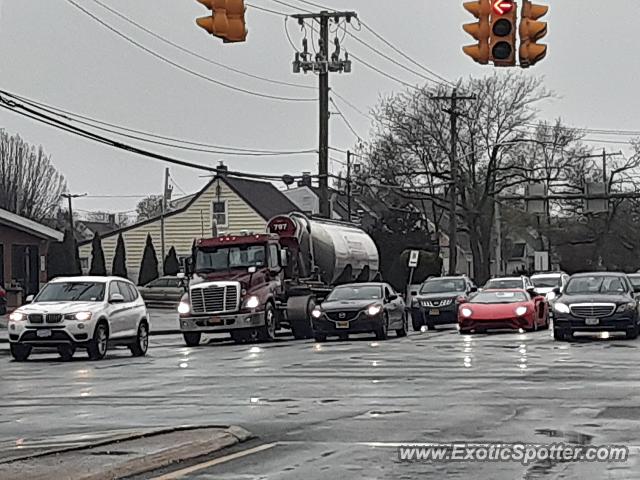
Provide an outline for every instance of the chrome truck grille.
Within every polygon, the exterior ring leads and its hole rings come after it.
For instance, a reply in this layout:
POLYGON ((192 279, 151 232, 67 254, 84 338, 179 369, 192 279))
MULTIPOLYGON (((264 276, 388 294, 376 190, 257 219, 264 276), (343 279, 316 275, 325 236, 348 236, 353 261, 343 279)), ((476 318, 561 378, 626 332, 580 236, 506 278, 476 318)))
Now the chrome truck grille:
POLYGON ((616 304, 601 304, 596 303, 592 304, 574 304, 570 306, 571 314, 576 317, 587 318, 600 318, 607 317, 613 314, 616 308, 616 304))
POLYGON ((192 287, 190 292, 192 311, 197 314, 217 314, 239 311, 240 291, 239 283, 235 283, 219 284, 201 287, 197 286, 192 287))

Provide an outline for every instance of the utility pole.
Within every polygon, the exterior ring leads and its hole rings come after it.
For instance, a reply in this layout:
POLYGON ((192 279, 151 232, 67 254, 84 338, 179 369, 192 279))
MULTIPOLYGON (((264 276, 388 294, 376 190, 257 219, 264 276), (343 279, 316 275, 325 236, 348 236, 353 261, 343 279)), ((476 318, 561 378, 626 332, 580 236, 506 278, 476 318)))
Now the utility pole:
POLYGON ((67 193, 62 195, 62 197, 68 199, 69 224, 72 236, 73 234, 75 239, 75 226, 73 216, 72 199, 87 196, 87 193, 81 194, 71 194, 67 193))
POLYGON ((165 242, 165 218, 167 207, 167 200, 169 192, 169 176, 170 178, 169 168, 165 168, 164 178, 163 193, 161 203, 161 218, 160 216, 161 224, 161 256, 163 266, 166 253, 165 242))
POLYGON ((495 255, 496 267, 495 276, 502 276, 502 240, 501 217, 501 209, 500 204, 494 197, 495 211, 495 223, 496 245, 495 255))
POLYGON ((349 73, 351 69, 351 64, 346 53, 344 61, 340 59, 340 41, 337 35, 334 41, 335 49, 333 54, 329 56, 329 23, 332 19, 337 25, 342 18, 349 22, 354 18, 358 15, 354 12, 331 12, 323 10, 319 13, 297 14, 290 16, 298 21, 299 25, 304 25, 307 19, 318 22, 320 29, 320 37, 318 41, 318 51, 314 60, 308 51, 306 37, 303 41, 303 52, 297 52, 293 64, 294 73, 313 71, 318 74, 319 80, 319 165, 318 169, 320 193, 320 215, 326 218, 331 218, 328 185, 329 170, 328 166, 329 154, 329 73, 334 72, 342 72, 349 73))
POLYGON ((457 271, 457 209, 458 173, 459 169, 457 157, 457 118, 463 114, 457 110, 458 104, 458 100, 476 100, 475 95, 471 96, 459 96, 455 87, 451 96, 446 96, 430 97, 434 100, 445 101, 450 101, 450 107, 442 110, 449 114, 451 121, 451 152, 450 156, 451 168, 451 184, 449 192, 450 196, 449 219, 449 275, 455 275, 457 271))
POLYGON ((352 216, 351 211, 352 213, 351 198, 351 152, 349 149, 347 152, 347 175, 346 179, 347 195, 348 222, 351 222, 352 216))

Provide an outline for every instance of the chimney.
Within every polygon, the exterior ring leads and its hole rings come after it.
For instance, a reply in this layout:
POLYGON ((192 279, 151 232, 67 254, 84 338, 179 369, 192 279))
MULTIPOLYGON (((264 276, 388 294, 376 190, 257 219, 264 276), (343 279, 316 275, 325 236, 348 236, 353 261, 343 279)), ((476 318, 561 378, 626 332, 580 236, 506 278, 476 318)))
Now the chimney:
POLYGON ((227 171, 228 173, 228 168, 224 163, 223 161, 219 161, 219 165, 217 167, 217 173, 221 175, 224 175, 227 171))
POLYGON ((303 172, 302 177, 302 179, 298 182, 298 186, 301 187, 305 186, 311 188, 312 186, 312 182, 311 173, 309 172, 303 172))

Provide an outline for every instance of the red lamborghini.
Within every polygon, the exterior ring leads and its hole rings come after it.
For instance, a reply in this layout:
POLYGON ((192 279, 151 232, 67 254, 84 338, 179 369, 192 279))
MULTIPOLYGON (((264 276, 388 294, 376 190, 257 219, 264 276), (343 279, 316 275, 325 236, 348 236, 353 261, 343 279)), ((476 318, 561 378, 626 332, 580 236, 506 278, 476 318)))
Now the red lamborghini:
POLYGON ((488 330, 509 329, 532 331, 549 328, 549 315, 548 306, 545 297, 533 294, 521 289, 510 289, 508 290, 487 290, 479 292, 467 302, 460 305, 458 312, 458 322, 460 334, 464 334, 484 332, 488 330))

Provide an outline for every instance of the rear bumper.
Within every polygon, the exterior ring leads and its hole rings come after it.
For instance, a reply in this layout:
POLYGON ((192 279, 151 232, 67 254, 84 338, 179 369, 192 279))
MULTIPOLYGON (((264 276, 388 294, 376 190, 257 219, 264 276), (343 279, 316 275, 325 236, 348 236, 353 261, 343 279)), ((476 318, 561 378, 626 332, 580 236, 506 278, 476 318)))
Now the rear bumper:
POLYGON ((624 314, 618 314, 600 319, 598 325, 586 325, 585 319, 572 316, 573 315, 560 314, 556 312, 554 318, 554 328, 558 330, 586 332, 622 331, 626 331, 635 328, 638 324, 638 317, 634 315, 624 314))
POLYGON ((221 333, 229 332, 238 330, 263 327, 265 324, 264 311, 258 311, 254 312, 220 315, 202 315, 179 318, 179 324, 181 332, 221 333))

